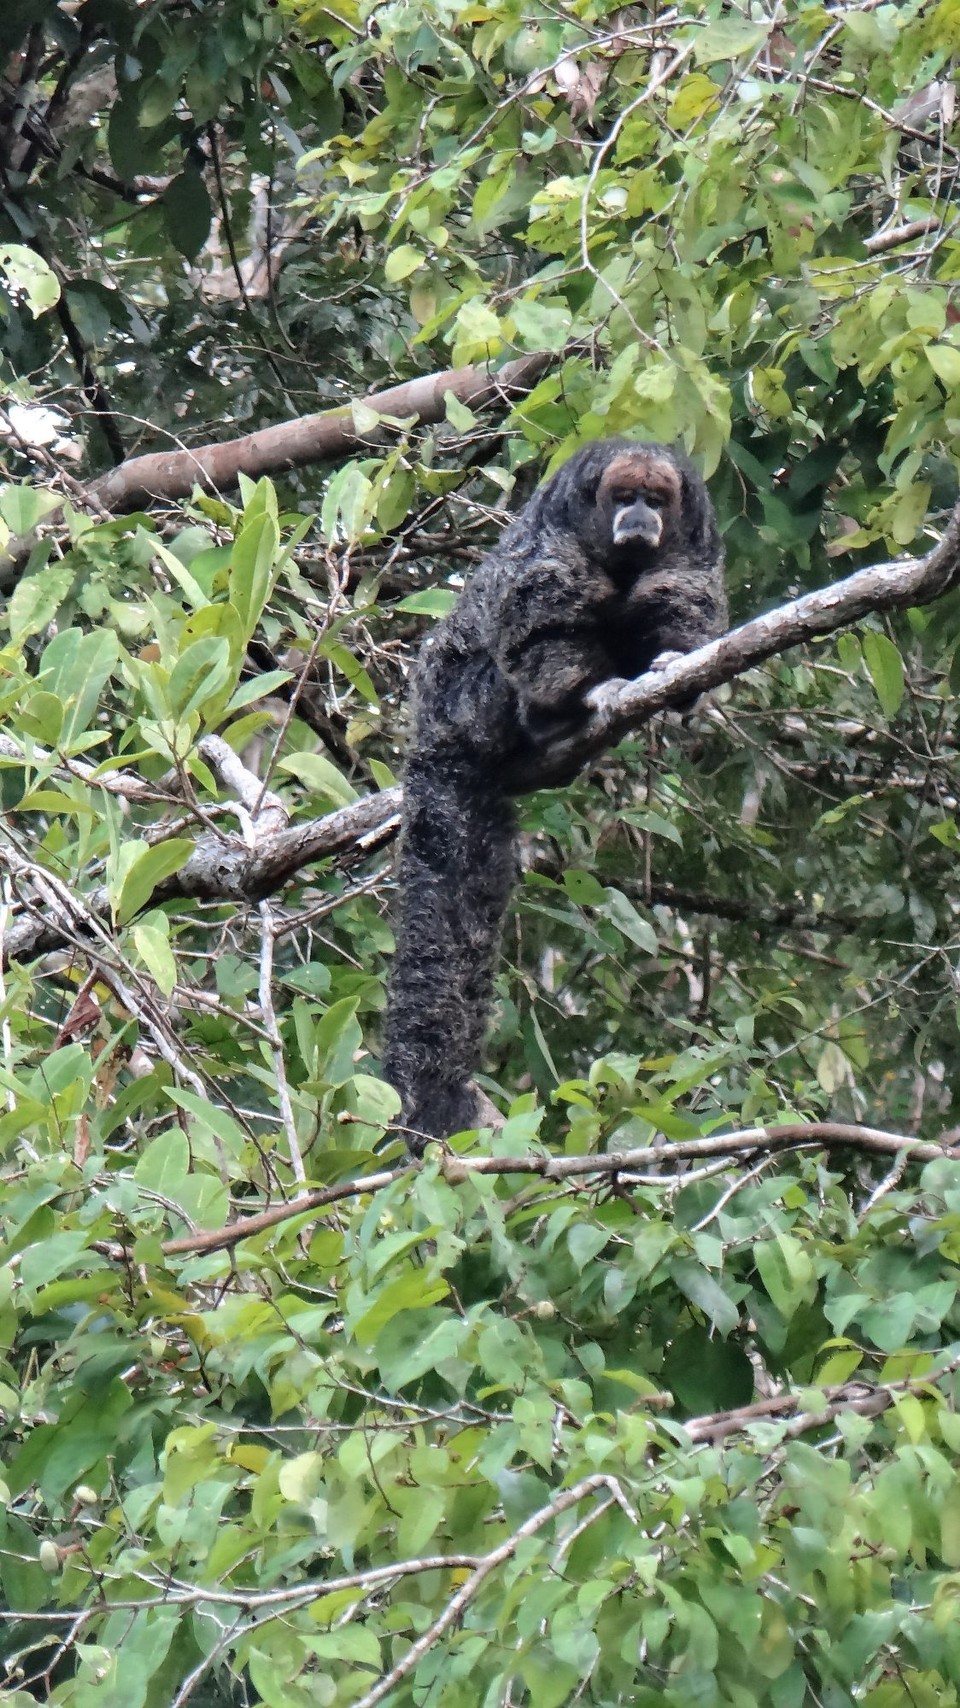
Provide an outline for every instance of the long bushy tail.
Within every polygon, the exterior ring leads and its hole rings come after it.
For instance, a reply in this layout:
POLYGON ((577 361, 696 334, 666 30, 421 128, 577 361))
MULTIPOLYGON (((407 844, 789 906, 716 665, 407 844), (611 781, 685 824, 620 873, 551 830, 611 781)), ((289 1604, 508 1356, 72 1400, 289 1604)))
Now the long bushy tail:
POLYGON ((482 1123, 478 1092, 472 1084, 485 1037, 503 918, 516 872, 516 831, 512 803, 459 758, 412 755, 408 762, 404 785, 403 823, 397 882, 396 951, 389 983, 383 1054, 383 1074, 402 1095, 402 1116, 411 1149, 419 1151, 428 1137, 439 1138, 482 1123))

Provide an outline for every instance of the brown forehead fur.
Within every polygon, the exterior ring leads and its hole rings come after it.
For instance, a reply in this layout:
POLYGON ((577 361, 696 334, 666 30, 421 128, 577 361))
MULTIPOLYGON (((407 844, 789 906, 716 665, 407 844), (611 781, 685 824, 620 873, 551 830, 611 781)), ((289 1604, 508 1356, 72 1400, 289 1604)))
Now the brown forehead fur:
POLYGON ((628 452, 615 457, 605 471, 600 484, 599 495, 605 495, 614 486, 648 492, 660 496, 669 501, 679 498, 680 488, 679 474, 672 462, 642 453, 632 454, 628 452))

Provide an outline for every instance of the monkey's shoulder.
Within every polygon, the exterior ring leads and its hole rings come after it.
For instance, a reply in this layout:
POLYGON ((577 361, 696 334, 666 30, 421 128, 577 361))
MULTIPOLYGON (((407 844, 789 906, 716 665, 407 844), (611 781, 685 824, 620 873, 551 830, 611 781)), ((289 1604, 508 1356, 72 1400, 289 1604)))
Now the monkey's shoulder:
POLYGON ((553 527, 535 530, 521 516, 508 530, 498 548, 482 561, 462 594, 455 609, 445 621, 452 639, 470 637, 495 647, 504 623, 532 600, 549 615, 595 603, 607 604, 616 599, 619 589, 605 565, 592 559, 569 532, 553 527))

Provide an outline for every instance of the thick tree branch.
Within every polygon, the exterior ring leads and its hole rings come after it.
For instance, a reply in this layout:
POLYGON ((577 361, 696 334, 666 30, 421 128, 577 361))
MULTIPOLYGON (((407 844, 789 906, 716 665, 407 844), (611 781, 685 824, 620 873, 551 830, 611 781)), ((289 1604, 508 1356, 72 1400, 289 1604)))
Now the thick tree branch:
POLYGON ((549 353, 537 352, 517 358, 496 372, 474 365, 419 377, 342 407, 285 422, 242 437, 190 449, 153 453, 132 458, 91 484, 87 492, 98 504, 113 512, 139 508, 157 497, 169 501, 189 496, 195 485, 218 493, 236 487, 242 473, 254 479, 283 470, 346 456, 379 440, 378 430, 359 429, 354 416, 357 408, 398 419, 414 418, 424 424, 444 419, 447 392, 472 409, 499 397, 506 399, 527 392, 554 359, 549 353))
POLYGON ((928 215, 896 227, 881 230, 867 237, 864 241, 864 247, 868 254, 878 254, 910 242, 940 228, 941 222, 935 215, 928 215))
MULTIPOLYGON (((151 906, 179 898, 254 904, 277 891, 303 868, 326 858, 339 857, 351 862, 377 850, 394 837, 399 827, 400 788, 393 788, 368 797, 323 818, 284 829, 252 841, 208 835, 201 838, 183 867, 153 891, 151 906)), ((77 919, 52 915, 47 907, 40 915, 26 908, 8 926, 3 945, 3 962, 48 953, 77 937, 77 919)), ((109 896, 105 886, 98 886, 80 899, 83 910, 99 920, 109 916, 109 896)))
POLYGON ((792 1438, 821 1427, 852 1411, 864 1416, 876 1416, 896 1402, 897 1396, 918 1393, 928 1396, 933 1384, 952 1374, 960 1365, 960 1358, 955 1357, 920 1377, 910 1377, 874 1385, 860 1379, 822 1389, 823 1404, 810 1409, 808 1396, 801 1392, 787 1392, 733 1409, 691 1419, 682 1426, 693 1443, 717 1443, 729 1435, 739 1433, 758 1423, 774 1423, 780 1418, 788 1419, 783 1434, 792 1438))
MULTIPOLYGON (((515 359, 496 371, 477 364, 422 376, 334 409, 282 423, 231 440, 129 458, 73 496, 75 502, 101 514, 137 510, 156 500, 170 502, 188 497, 196 486, 218 494, 234 489, 243 475, 255 479, 291 468, 342 458, 382 441, 385 429, 357 426, 357 412, 362 410, 395 420, 432 424, 444 420, 447 393, 474 410, 497 399, 508 400, 529 391, 556 357, 546 352, 534 352, 515 359)), ((0 589, 7 589, 17 581, 39 537, 36 531, 11 539, 0 553, 0 589)), ((58 510, 46 517, 46 528, 57 520, 58 510)))
MULTIPOLYGON (((649 900, 652 904, 666 906, 677 911, 708 915, 745 924, 757 931, 779 930, 785 928, 797 931, 823 930, 828 927, 842 931, 854 931, 863 921, 859 917, 815 909, 795 903, 767 904, 700 892, 685 891, 668 882, 652 882, 649 888, 649 900)), ((627 893, 644 901, 642 885, 627 885, 627 893)))

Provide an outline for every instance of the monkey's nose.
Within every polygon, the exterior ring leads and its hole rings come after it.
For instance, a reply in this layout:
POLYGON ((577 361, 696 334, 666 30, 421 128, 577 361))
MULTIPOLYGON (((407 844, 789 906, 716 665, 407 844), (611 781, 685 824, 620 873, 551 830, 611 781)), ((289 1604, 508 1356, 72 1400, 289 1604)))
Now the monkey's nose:
POLYGON ((654 548, 659 545, 662 533, 662 518, 657 512, 641 500, 620 509, 615 514, 613 528, 613 541, 618 546, 638 541, 654 548))

